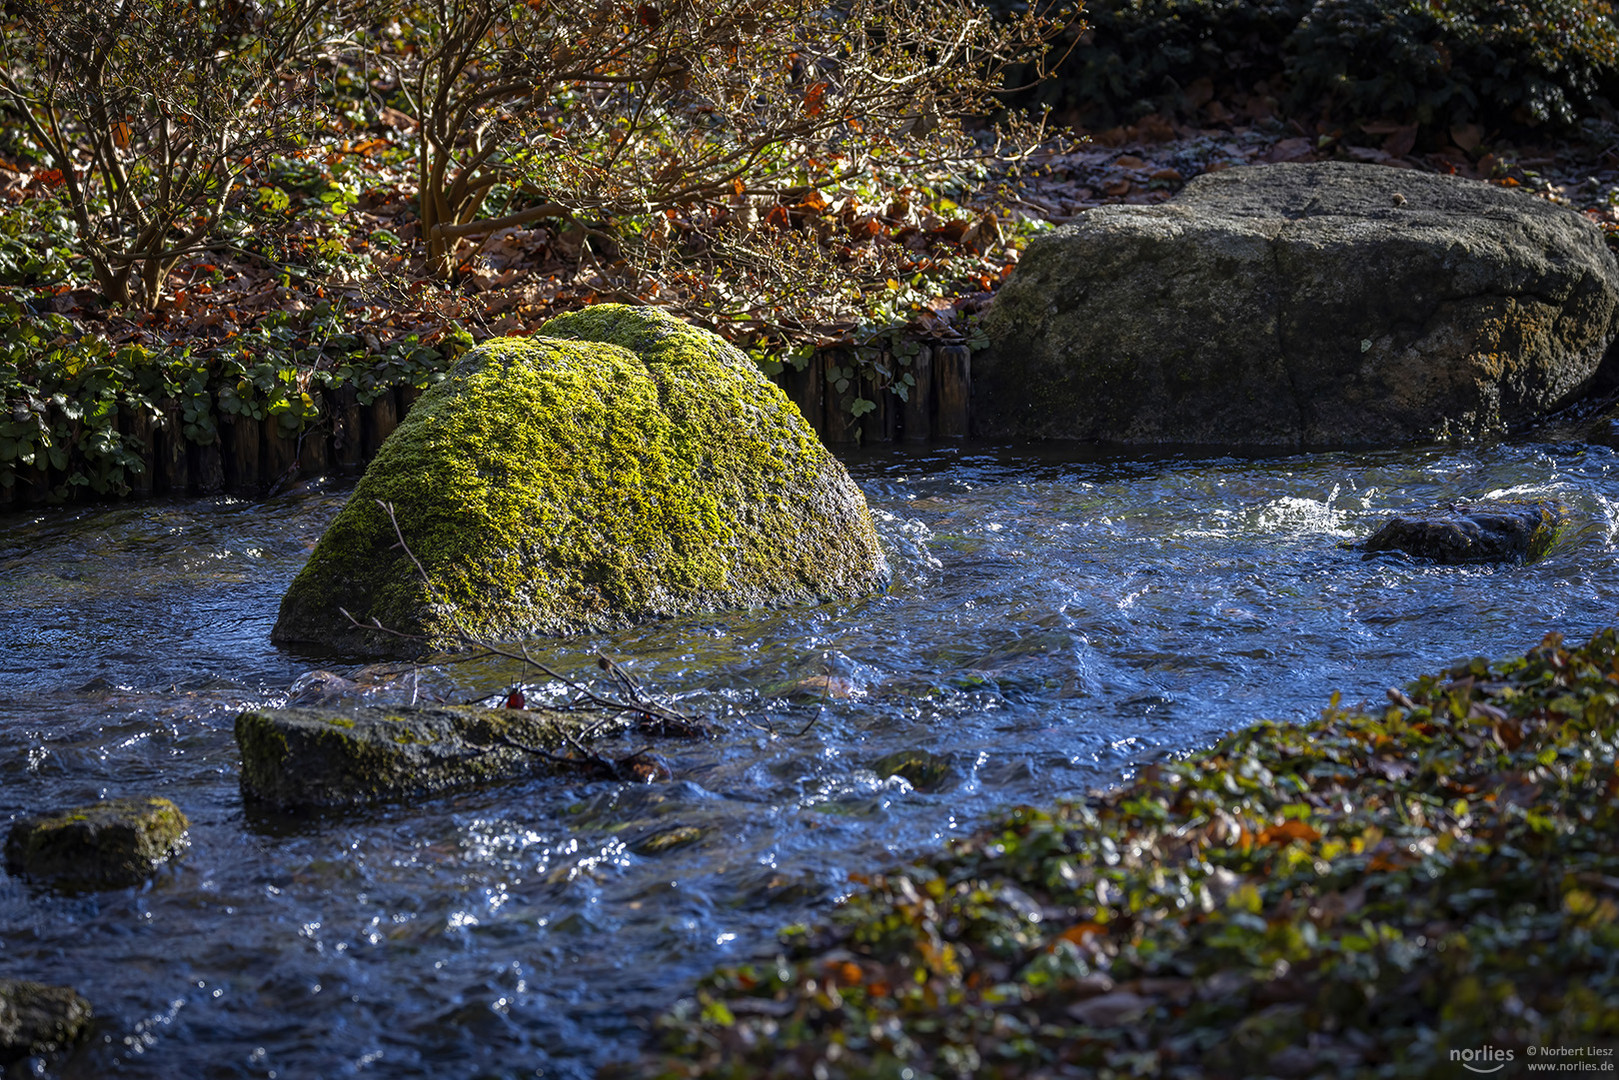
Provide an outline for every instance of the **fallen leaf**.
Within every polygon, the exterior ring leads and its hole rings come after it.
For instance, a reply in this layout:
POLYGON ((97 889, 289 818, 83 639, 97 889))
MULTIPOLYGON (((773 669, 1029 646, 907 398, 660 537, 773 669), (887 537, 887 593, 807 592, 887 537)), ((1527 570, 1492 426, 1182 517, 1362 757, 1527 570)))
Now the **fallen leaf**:
POLYGON ((1311 843, 1320 839, 1320 833, 1305 822, 1297 820, 1289 820, 1278 825, 1265 828, 1257 836, 1257 841, 1262 844, 1284 845, 1292 841, 1299 840, 1311 843))

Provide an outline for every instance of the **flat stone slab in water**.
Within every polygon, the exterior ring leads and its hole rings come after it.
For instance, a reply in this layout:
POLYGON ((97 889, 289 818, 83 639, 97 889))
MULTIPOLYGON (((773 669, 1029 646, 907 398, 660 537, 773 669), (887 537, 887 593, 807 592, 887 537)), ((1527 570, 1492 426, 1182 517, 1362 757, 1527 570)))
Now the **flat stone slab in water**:
POLYGON ((124 798, 110 800, 54 814, 24 819, 14 824, 6 840, 5 857, 8 871, 68 891, 89 891, 127 887, 143 882, 185 847, 186 817, 171 801, 161 798, 124 798))
POLYGON ((1566 511, 1558 504, 1547 502, 1527 503, 1455 504, 1429 515, 1396 516, 1367 540, 1362 549, 1368 553, 1398 551, 1444 564, 1461 564, 1503 562, 1527 562, 1540 558, 1548 551, 1566 522, 1566 511))
POLYGON ((90 1003, 71 988, 21 980, 0 979, 0 1067, 31 1057, 52 1053, 68 1048, 86 1033, 93 1015, 90 1003))
POLYGON ((622 723, 604 722, 601 715, 440 705, 428 706, 263 709, 244 712, 236 720, 235 733, 242 756, 241 786, 244 798, 283 810, 361 805, 549 772, 554 763, 524 747, 566 756, 569 736, 578 740, 622 731, 622 723))

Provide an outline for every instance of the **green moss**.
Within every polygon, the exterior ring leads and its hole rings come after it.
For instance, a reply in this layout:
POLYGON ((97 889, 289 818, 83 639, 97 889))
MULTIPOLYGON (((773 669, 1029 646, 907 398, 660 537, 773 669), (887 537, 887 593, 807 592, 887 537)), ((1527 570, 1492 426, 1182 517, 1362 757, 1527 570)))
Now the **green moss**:
POLYGON ((188 820, 170 800, 151 797, 116 799, 52 815, 45 815, 17 822, 8 835, 5 847, 6 864, 11 871, 71 892, 130 886, 146 879, 157 867, 184 848, 188 820))
POLYGON ((862 497, 783 394, 723 340, 654 311, 607 305, 555 319, 534 339, 495 339, 465 356, 444 382, 428 391, 383 448, 284 599, 275 639, 333 644, 379 654, 407 651, 396 638, 355 628, 337 609, 427 638, 437 647, 454 644, 456 625, 477 636, 506 638, 598 628, 678 612, 861 595, 879 584, 886 571, 862 497), (424 584, 398 543, 378 500, 395 505, 400 529, 431 578, 424 584))

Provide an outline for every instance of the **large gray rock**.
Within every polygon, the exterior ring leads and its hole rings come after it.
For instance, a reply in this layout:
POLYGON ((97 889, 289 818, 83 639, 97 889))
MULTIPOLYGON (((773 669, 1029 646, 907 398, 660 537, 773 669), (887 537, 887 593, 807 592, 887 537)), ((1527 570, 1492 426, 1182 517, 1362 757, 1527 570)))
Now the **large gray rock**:
POLYGON ((552 319, 535 337, 494 339, 462 357, 445 381, 429 389, 382 448, 283 599, 273 639, 374 655, 411 655, 459 644, 461 634, 496 640, 601 629, 673 614, 859 598, 881 588, 889 574, 863 494, 788 399, 742 353, 716 336, 652 309, 602 305, 552 319), (394 506, 400 531, 419 564, 408 557, 379 501, 394 506), (355 625, 357 621, 415 636, 409 639, 355 625))
POLYGON ((1198 177, 1167 205, 1104 207, 1035 241, 985 317, 990 349, 974 360, 974 428, 979 435, 1069 438, 1104 442, 1245 445, 1376 445, 1489 436, 1563 406, 1587 389, 1619 327, 1619 270, 1598 229, 1577 214, 1522 193, 1474 181, 1374 166, 1332 162, 1239 168, 1198 177))

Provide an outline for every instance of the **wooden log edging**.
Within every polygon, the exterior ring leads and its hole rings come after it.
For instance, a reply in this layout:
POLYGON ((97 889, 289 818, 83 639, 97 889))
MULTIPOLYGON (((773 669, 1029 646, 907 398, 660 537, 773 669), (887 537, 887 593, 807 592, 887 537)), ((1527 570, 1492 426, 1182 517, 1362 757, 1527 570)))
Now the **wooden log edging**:
MULTIPOLYGON (((226 495, 247 498, 268 497, 303 479, 329 474, 354 475, 362 470, 423 392, 416 387, 393 387, 362 405, 353 385, 321 391, 319 419, 299 435, 284 435, 273 418, 220 417, 217 440, 202 446, 184 438, 181 404, 173 399, 159 403, 157 420, 134 412, 119 417, 119 431, 142 463, 143 472, 125 471, 130 497, 226 495)), ((908 367, 915 381, 905 401, 887 387, 879 390, 869 375, 858 376, 840 393, 829 379, 831 368, 855 366, 847 349, 818 349, 802 371, 788 367, 775 379, 827 445, 868 445, 964 437, 970 433, 970 350, 964 345, 923 346, 908 367), (877 406, 859 418, 853 415, 849 406, 860 397, 877 406)), ((51 468, 18 468, 12 487, 0 487, 0 510, 25 508, 52 502, 66 477, 51 468)), ((74 501, 98 497, 82 486, 69 493, 74 501)))
POLYGON ((971 434, 971 351, 965 344, 922 346, 907 368, 915 379, 904 401, 890 389, 881 390, 865 375, 840 394, 829 375, 833 368, 853 366, 848 351, 837 347, 815 351, 802 371, 787 367, 775 380, 828 445, 875 444, 963 438, 971 434), (854 417, 849 407, 858 397, 875 403, 875 408, 861 417, 854 417))

